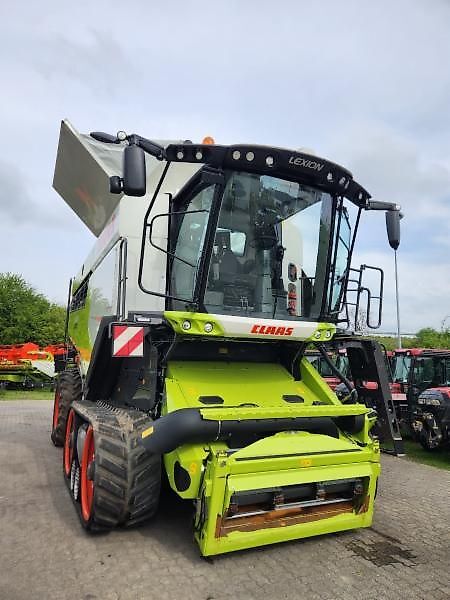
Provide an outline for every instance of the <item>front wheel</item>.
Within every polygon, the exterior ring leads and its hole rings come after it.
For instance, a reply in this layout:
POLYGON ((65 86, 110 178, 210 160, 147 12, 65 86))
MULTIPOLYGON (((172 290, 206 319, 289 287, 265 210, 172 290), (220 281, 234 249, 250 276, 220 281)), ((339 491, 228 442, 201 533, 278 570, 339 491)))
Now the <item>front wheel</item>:
POLYGON ((439 449, 443 438, 442 433, 440 428, 437 424, 435 419, 433 415, 429 414, 425 414, 423 417, 423 426, 420 432, 419 442, 425 450, 430 451, 435 451, 439 449))

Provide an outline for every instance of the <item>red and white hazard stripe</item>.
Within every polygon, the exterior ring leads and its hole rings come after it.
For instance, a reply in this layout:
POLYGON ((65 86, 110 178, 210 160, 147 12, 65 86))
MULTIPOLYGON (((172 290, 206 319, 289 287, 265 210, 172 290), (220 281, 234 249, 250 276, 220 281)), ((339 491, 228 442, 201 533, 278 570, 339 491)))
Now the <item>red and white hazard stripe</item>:
POLYGON ((113 348, 112 355, 115 357, 144 357, 144 327, 123 325, 112 325, 113 348))

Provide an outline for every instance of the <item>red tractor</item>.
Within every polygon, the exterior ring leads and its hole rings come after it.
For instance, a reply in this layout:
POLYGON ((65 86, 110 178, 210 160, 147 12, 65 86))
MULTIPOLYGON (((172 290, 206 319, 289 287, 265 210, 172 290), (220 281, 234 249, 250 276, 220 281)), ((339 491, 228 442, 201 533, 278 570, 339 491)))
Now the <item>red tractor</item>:
POLYGON ((411 430, 414 436, 418 438, 423 447, 428 450, 433 450, 450 442, 450 350, 413 348, 396 350, 392 361, 393 382, 392 387, 392 397, 396 407, 396 413, 403 426, 411 430))
MULTIPOLYGON (((338 385, 342 384, 342 378, 338 377, 331 368, 328 361, 324 359, 321 353, 317 350, 312 350, 307 352, 306 357, 316 369, 332 390, 334 391, 338 385)), ((346 377, 349 372, 349 365, 345 350, 338 350, 335 352, 328 352, 328 356, 335 366, 339 373, 346 377)))

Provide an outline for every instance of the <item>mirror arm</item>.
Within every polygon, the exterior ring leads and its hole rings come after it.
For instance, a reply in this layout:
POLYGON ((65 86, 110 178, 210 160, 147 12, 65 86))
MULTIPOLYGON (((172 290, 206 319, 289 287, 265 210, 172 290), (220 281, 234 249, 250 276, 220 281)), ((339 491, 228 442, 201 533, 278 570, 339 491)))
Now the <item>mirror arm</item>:
POLYGON ((377 201, 373 200, 367 200, 365 208, 367 210, 372 210, 395 211, 400 211, 401 209, 400 205, 388 202, 377 201))
POLYGON ((136 140, 136 144, 140 146, 145 152, 153 156, 159 160, 164 160, 167 158, 166 155, 165 148, 162 146, 152 141, 142 137, 134 133, 133 136, 136 140))
POLYGON ((142 148, 147 153, 155 157, 159 160, 164 160, 167 158, 165 148, 162 146, 137 134, 132 134, 128 135, 124 132, 120 132, 115 136, 102 132, 91 132, 89 136, 100 142, 112 144, 120 144, 123 142, 127 141, 129 145, 136 145, 142 148))

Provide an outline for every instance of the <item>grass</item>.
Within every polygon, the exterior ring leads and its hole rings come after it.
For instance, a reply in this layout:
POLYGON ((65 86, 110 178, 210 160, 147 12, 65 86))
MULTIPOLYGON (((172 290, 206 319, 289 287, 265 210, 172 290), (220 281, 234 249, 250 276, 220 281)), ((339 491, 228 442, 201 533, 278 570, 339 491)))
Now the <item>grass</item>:
POLYGON ((414 442, 410 440, 404 440, 406 456, 409 460, 431 466, 450 471, 450 449, 448 446, 444 448, 433 451, 425 451, 418 442, 414 442))
POLYGON ((54 397, 54 391, 47 389, 41 389, 23 390, 19 389, 15 390, 4 389, 0 389, 0 401, 5 400, 52 400, 54 397))

